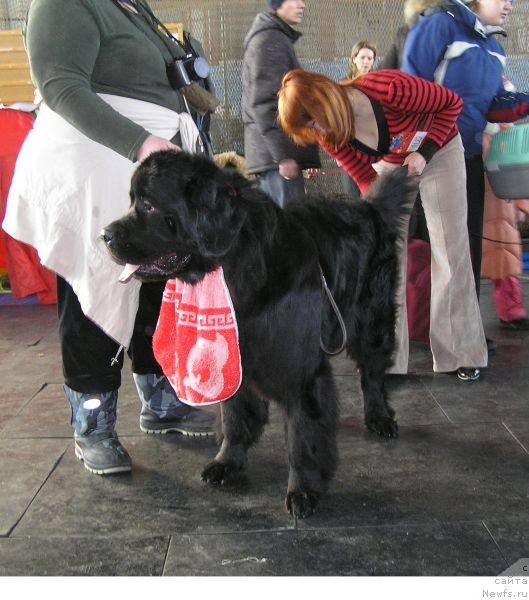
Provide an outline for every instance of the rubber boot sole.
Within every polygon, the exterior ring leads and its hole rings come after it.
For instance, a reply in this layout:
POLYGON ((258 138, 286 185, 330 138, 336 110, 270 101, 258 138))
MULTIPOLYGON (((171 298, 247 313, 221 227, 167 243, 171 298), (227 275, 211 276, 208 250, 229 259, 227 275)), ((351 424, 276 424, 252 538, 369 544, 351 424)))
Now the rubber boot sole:
POLYGON ((207 437, 214 436, 216 432, 212 431, 195 432, 172 426, 168 427, 159 429, 150 429, 145 426, 140 422, 140 430, 144 433, 151 435, 161 434, 162 435, 173 432, 181 434, 188 437, 207 437))
POLYGON ((132 468, 131 466, 120 466, 105 468, 98 468, 90 465, 85 461, 82 450, 74 442, 75 454, 77 459, 83 462, 85 469, 94 474, 103 475, 131 472, 132 468))

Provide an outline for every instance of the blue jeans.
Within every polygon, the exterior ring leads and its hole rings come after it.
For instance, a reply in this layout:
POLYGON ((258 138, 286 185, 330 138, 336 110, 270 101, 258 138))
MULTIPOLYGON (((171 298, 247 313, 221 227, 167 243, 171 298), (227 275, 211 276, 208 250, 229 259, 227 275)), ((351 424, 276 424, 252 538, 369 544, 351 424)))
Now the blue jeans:
POLYGON ((346 173, 341 173, 341 178, 343 190, 343 193, 349 195, 351 198, 356 199, 360 198, 361 196, 359 189, 355 181, 346 173))
POLYGON ((259 183, 262 190, 269 195, 272 199, 279 207, 284 208, 290 203, 298 200, 302 200, 305 196, 305 191, 303 177, 300 173, 295 179, 287 180, 280 175, 278 170, 270 170, 259 174, 259 183))

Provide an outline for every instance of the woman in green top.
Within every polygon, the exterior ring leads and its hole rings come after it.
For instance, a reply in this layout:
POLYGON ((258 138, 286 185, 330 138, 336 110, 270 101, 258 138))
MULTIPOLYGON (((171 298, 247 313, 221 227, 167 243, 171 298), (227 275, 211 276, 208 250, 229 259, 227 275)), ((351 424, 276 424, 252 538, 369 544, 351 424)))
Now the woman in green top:
POLYGON ((76 454, 88 470, 100 474, 131 471, 131 460, 115 434, 116 404, 123 362, 122 346, 129 349, 135 381, 142 403, 139 427, 147 433, 181 432, 190 435, 209 435, 213 416, 180 403, 154 358, 150 341, 156 325, 164 284, 119 283, 121 267, 111 261, 100 238, 101 228, 128 210, 128 190, 135 161, 140 161, 153 151, 168 149, 195 151, 199 136, 180 92, 170 87, 165 64, 185 54, 178 44, 159 32, 149 6, 142 0, 33 0, 28 14, 25 36, 33 80, 43 101, 33 129, 19 154, 3 227, 10 235, 37 248, 42 263, 57 273, 59 325, 66 395, 71 405, 76 454))

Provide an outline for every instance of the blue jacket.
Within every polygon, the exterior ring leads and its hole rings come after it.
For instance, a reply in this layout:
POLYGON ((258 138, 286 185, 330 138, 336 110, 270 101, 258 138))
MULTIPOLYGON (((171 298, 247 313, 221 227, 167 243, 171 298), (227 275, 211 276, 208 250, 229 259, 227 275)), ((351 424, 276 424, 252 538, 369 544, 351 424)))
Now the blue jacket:
POLYGON ((465 101, 457 123, 461 134, 466 156, 482 154, 482 138, 487 122, 513 122, 529 113, 529 94, 507 92, 504 88, 503 74, 506 61, 505 52, 500 43, 493 37, 495 33, 506 34, 501 27, 483 26, 476 15, 459 0, 447 0, 420 18, 416 26, 410 31, 404 49, 402 69, 406 72, 441 84, 457 93, 465 101))

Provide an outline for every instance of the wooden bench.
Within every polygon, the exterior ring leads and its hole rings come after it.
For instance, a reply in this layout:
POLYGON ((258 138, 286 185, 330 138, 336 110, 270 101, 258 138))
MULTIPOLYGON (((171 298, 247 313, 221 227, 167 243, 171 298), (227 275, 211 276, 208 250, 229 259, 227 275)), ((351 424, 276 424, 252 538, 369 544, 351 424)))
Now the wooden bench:
MULTIPOLYGON (((9 105, 16 102, 32 102, 34 98, 34 86, 31 80, 28 58, 24 46, 21 30, 0 30, 0 104, 9 105)), ((181 40, 183 40, 183 25, 179 23, 165 23, 166 27, 181 40)))
POLYGON ((31 81, 30 75, 28 58, 24 46, 21 30, 0 30, 0 103, 7 105, 16 102, 29 102, 33 101, 34 93, 34 87, 31 81))

